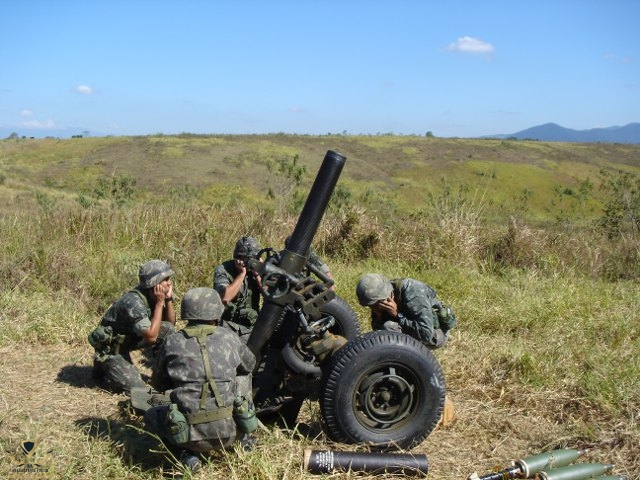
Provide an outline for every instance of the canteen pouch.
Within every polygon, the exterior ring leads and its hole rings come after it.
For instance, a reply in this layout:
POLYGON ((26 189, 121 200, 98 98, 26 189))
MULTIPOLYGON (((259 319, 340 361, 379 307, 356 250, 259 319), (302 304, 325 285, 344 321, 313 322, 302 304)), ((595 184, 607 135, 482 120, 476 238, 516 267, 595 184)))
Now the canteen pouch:
POLYGON ((100 325, 92 331, 88 336, 88 342, 93 346, 96 351, 101 352, 107 352, 114 339, 114 335, 112 327, 100 325))
POLYGON ((185 415, 178 409, 176 404, 171 403, 167 412, 166 420, 167 432, 170 439, 177 445, 183 444, 189 442, 189 427, 185 415))
POLYGON ((251 395, 252 391, 252 374, 236 376, 236 394, 233 405, 233 418, 236 425, 239 430, 244 433, 250 433, 254 431, 258 428, 258 421, 251 395))
POLYGON ((450 305, 441 303, 433 306, 433 310, 437 317, 439 324, 440 329, 445 333, 455 327, 457 323, 457 318, 452 309, 450 305))
POLYGON ((244 433, 251 433, 258 428, 258 421, 257 419, 254 405, 252 401, 248 400, 243 396, 238 396, 234 399, 233 410, 233 418, 239 430, 244 433))

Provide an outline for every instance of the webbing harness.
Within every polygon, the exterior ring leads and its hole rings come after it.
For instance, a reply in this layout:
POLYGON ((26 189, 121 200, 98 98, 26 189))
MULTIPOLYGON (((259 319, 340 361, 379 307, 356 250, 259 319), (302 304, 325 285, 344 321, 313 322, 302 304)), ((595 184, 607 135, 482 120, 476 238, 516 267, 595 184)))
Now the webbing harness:
POLYGON ((214 333, 216 326, 212 325, 194 325, 185 327, 182 331, 187 338, 191 337, 196 339, 200 347, 207 381, 202 386, 199 409, 199 412, 185 414, 187 421, 190 425, 205 423, 228 418, 232 416, 233 406, 225 406, 218 391, 214 380, 212 374, 209 356, 206 343, 207 336, 214 333), (206 399, 209 388, 213 394, 219 409, 206 411, 206 399))

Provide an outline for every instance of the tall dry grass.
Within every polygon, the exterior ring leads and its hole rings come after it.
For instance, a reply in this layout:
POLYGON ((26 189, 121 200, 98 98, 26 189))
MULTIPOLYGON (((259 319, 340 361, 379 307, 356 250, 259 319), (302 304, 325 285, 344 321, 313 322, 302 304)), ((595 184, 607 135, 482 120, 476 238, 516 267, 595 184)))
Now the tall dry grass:
MULTIPOLYGON (((640 368, 638 311, 640 295, 639 246, 631 235, 611 238, 594 228, 533 225, 515 217, 496 224, 485 220, 482 199, 461 202, 443 194, 430 212, 413 213, 370 211, 366 202, 347 202, 329 209, 313 245, 333 269, 339 293, 354 307, 366 331, 369 313, 357 305, 354 289, 360 275, 370 271, 421 279, 436 287, 441 297, 453 305, 461 321, 444 350, 436 352, 445 372, 447 390, 458 408, 456 424, 436 432, 416 451, 425 451, 435 459, 430 478, 456 478, 527 451, 580 444, 600 446, 600 457, 617 465, 620 473, 640 476, 638 418, 640 399, 636 376, 640 368)), ((163 258, 174 267, 177 299, 189 288, 211 284, 214 266, 230 257, 236 238, 251 233, 264 245, 280 249, 297 222, 297 215, 265 202, 206 203, 186 192, 184 199, 150 203, 133 199, 117 207, 103 201, 80 203, 72 195, 30 197, 32 203, 0 214, 3 239, 0 251, 0 346, 3 370, 13 383, 2 388, 2 463, 13 463, 6 452, 31 436, 42 442, 55 442, 57 478, 163 478, 181 472, 165 458, 163 447, 141 431, 140 419, 117 404, 124 399, 94 390, 86 375, 92 358, 86 337, 110 303, 135 282, 139 264, 150 258, 163 258)), ((252 456, 239 452, 214 456, 200 478, 305 478, 298 456, 305 445, 350 448, 326 443, 315 403, 309 401, 302 419, 309 430, 304 433, 278 430, 261 434, 261 447, 252 456)))

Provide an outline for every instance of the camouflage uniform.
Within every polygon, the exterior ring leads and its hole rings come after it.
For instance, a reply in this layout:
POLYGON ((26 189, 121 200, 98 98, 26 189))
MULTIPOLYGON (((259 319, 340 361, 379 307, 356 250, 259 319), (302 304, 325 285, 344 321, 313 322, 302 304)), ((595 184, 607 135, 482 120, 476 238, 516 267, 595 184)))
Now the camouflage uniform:
MULTIPOLYGON (((106 387, 117 392, 123 391, 128 393, 134 387, 144 387, 145 383, 136 367, 132 363, 130 351, 143 349, 151 346, 143 339, 143 334, 151 325, 152 310, 155 304, 153 297, 145 294, 148 288, 140 285, 124 294, 121 298, 111 305, 101 320, 99 328, 93 331, 89 336, 89 340, 95 350, 93 372, 94 378, 104 381, 106 387)), ((175 331, 174 324, 166 321, 162 321, 156 345, 164 338, 175 331)), ((165 278, 170 277, 174 273, 163 263, 165 278)), ((141 273, 147 266, 158 267, 152 261, 141 266, 141 273)))
POLYGON ((448 331, 456 325, 457 319, 449 306, 442 303, 437 297, 436 291, 428 285, 417 280, 409 278, 388 280, 384 276, 376 274, 368 274, 361 279, 356 290, 361 305, 370 306, 377 301, 385 299, 392 293, 398 308, 398 317, 394 318, 386 312, 382 312, 381 318, 377 318, 372 311, 371 324, 373 329, 378 331, 382 329, 400 331, 419 340, 430 349, 440 348, 445 344, 448 338, 448 331))
MULTIPOLYGON (((176 334, 169 336, 161 346, 155 360, 151 384, 159 391, 172 390, 169 395, 172 402, 185 417, 188 424, 188 441, 176 444, 190 451, 203 453, 211 450, 229 447, 237 437, 237 430, 231 411, 235 397, 241 393, 236 375, 250 374, 255 365, 255 357, 246 345, 229 329, 216 327, 213 323, 189 318, 187 326, 176 334), (209 371, 214 384, 213 389, 207 379, 209 371), (206 346, 206 355, 201 350, 201 343, 206 346), (218 417, 212 421, 206 421, 207 416, 218 417), (209 359, 209 364, 205 366, 205 358, 209 359)), ((166 419, 170 406, 157 406, 146 411, 144 419, 150 430, 155 431, 175 445, 169 434, 166 419)), ((198 301, 198 298, 214 298, 221 314, 223 307, 218 295, 213 289, 201 287, 188 291, 183 300, 182 318, 190 300, 198 301)))
MULTIPOLYGON (((243 281, 240 290, 234 299, 228 302, 222 316, 223 324, 236 332, 245 343, 257 319, 260 308, 261 295, 259 285, 253 275, 248 272, 243 281)), ((213 287, 222 298, 226 289, 233 281, 237 274, 234 258, 253 256, 258 253, 259 247, 256 240, 251 237, 242 237, 236 244, 233 255, 234 259, 228 260, 217 266, 214 271, 213 280, 213 287)))

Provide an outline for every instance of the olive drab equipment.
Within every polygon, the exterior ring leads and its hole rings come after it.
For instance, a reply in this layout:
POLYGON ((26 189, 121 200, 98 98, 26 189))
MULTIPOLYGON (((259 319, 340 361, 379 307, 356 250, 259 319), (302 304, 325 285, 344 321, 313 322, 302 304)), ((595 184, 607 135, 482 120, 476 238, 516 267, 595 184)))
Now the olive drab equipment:
MULTIPOLYGON (((206 337, 214 333, 216 326, 212 325, 189 325, 182 330, 186 338, 196 338, 202 355, 207 382, 203 384, 200 401, 199 411, 184 415, 189 425, 211 422, 232 417, 242 433, 250 433, 258 428, 258 424, 253 403, 250 398, 240 393, 236 396, 232 405, 226 406, 219 393, 212 375, 211 364, 206 342, 206 337), (206 397, 210 389, 218 406, 217 410, 206 410, 206 397)), ((251 377, 247 375, 249 386, 251 377)), ((236 377, 238 381, 242 377, 236 377)))
POLYGON ((224 307, 219 295, 215 290, 207 287, 199 287, 190 290, 186 293, 182 301, 181 308, 181 319, 189 321, 196 321, 200 320, 205 321, 218 320, 224 311, 224 307))
POLYGON ((361 306, 370 306, 380 300, 383 300, 389 297, 393 291, 392 283, 384 275, 372 273, 373 274, 367 274, 362 277, 356 287, 356 294, 361 306))
POLYGON ((251 433, 258 428, 258 420, 256 414, 254 405, 252 401, 243 395, 239 395, 234 399, 233 410, 233 418, 239 430, 243 433, 251 433))
POLYGON ((440 302, 436 302, 432 307, 434 313, 438 320, 440 328, 445 333, 454 328, 457 324, 457 318, 450 305, 440 302))
POLYGON ((219 393, 212 375, 210 359, 207 348, 206 337, 214 333, 216 326, 212 325, 189 325, 181 331, 188 338, 195 338, 199 344, 207 381, 203 384, 201 394, 199 412, 191 413, 185 415, 187 422, 191 425, 210 422, 228 418, 232 416, 233 406, 226 406, 223 401, 219 393), (210 389, 213 394, 218 408, 215 410, 206 410, 206 398, 210 389))
POLYGON ((172 441, 177 445, 183 444, 189 442, 189 425, 185 416, 178 408, 176 404, 170 402, 166 417, 165 418, 168 434, 172 441))
POLYGON ((139 279, 139 287, 144 288, 151 288, 160 283, 165 279, 174 275, 174 272, 166 262, 159 260, 151 260, 140 266, 138 275, 139 279))
POLYGON ((95 350, 103 355, 108 354, 115 354, 115 348, 112 352, 112 345, 116 337, 111 326, 98 325, 88 336, 88 341, 95 350))
POLYGON ((254 238, 249 236, 244 236, 237 240, 233 253, 233 257, 236 258, 244 257, 249 258, 253 258, 259 253, 260 249, 258 241, 254 238))

